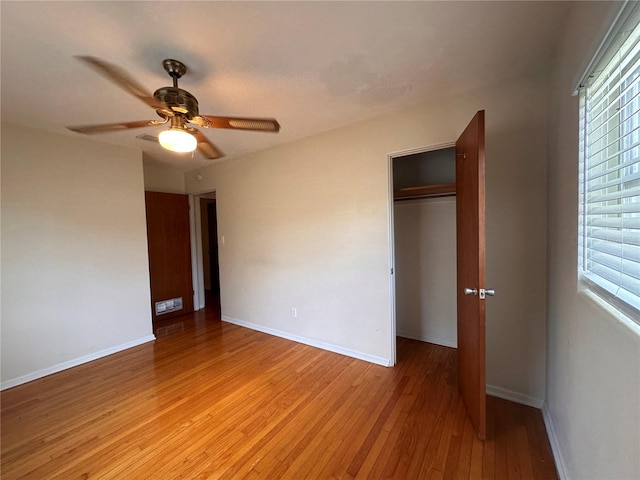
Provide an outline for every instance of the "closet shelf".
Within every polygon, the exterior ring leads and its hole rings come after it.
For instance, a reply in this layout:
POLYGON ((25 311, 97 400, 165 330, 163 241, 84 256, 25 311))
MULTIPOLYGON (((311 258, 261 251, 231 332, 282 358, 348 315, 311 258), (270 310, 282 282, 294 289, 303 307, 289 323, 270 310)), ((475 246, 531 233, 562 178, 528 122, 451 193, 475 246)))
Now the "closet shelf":
POLYGON ((407 199, 419 197, 441 196, 450 195, 455 195, 456 191, 456 183, 448 183, 446 184, 437 184, 402 188, 394 190, 394 199, 407 199))

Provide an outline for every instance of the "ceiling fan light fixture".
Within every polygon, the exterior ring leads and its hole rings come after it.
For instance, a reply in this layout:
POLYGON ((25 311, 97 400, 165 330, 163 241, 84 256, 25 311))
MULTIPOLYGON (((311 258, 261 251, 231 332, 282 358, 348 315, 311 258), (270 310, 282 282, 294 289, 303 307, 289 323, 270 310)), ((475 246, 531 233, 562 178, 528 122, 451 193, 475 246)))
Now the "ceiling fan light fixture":
POLYGON ((159 142, 162 147, 168 150, 179 153, 192 152, 197 148, 197 139, 190 133, 183 128, 179 127, 172 127, 169 129, 161 132, 158 137, 159 142))
POLYGON ((175 59, 163 60, 164 69, 173 80, 173 85, 159 88, 152 94, 120 68, 98 58, 89 56, 78 56, 77 58, 96 70, 121 88, 153 109, 162 120, 147 120, 105 124, 66 127, 77 133, 92 134, 147 127, 154 127, 169 123, 169 129, 160 133, 158 137, 141 137, 145 139, 156 139, 164 149, 174 152, 185 153, 193 152, 197 148, 202 156, 208 159, 218 159, 224 154, 216 148, 202 132, 191 125, 196 125, 203 128, 220 128, 236 130, 248 130, 277 133, 281 127, 274 118, 227 117, 207 115, 199 115, 198 99, 187 91, 178 86, 178 81, 187 71, 186 65, 175 59))

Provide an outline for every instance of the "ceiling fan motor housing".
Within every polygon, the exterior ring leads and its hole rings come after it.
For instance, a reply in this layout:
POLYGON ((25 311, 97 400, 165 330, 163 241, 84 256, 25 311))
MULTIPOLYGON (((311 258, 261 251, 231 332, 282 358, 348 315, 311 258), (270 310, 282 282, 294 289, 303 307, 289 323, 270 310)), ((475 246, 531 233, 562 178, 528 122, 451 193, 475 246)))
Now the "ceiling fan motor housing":
POLYGON ((185 90, 177 87, 162 87, 154 92, 154 98, 177 113, 184 114, 189 119, 190 119, 199 115, 198 102, 196 98, 192 94, 185 90))

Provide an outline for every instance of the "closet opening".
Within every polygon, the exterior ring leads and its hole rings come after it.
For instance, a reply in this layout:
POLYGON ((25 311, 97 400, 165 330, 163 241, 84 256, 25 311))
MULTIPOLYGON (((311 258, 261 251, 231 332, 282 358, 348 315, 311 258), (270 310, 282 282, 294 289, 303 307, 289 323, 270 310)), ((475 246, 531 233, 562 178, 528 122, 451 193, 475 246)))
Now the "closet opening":
POLYGON ((393 207, 391 211, 391 225, 393 230, 392 249, 393 272, 392 277, 392 316, 395 322, 394 353, 396 336, 457 348, 456 254, 455 144, 448 144, 424 149, 390 155, 391 178, 393 183, 393 207))

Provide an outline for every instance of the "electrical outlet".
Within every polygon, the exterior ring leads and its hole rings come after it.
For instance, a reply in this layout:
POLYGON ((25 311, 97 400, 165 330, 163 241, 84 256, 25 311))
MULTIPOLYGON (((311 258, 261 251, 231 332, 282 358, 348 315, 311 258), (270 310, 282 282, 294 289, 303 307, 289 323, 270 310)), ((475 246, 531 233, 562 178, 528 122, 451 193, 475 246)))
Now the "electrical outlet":
POLYGON ((292 307, 291 312, 291 318, 297 318, 297 309, 294 307, 292 307))

